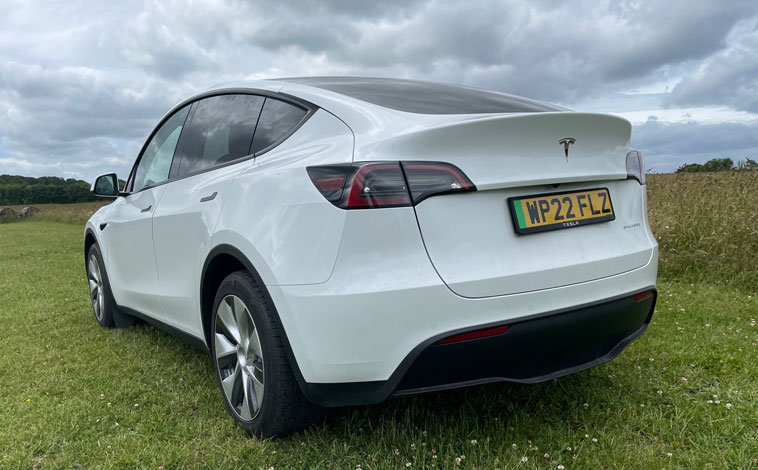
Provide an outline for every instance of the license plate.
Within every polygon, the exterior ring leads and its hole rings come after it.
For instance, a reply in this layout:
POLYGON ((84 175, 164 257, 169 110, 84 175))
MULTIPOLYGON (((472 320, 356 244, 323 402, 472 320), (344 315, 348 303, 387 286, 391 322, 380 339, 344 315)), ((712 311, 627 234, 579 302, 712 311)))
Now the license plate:
POLYGON ((604 188, 588 190, 544 194, 507 198, 515 230, 520 234, 526 234, 567 228, 614 220, 615 216, 608 189, 604 188))

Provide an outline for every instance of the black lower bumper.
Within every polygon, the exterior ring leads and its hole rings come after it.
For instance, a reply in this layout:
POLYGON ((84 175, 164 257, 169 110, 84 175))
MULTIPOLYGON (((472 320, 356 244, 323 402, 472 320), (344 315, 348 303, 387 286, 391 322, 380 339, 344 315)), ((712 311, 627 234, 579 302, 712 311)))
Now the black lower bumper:
POLYGON ((408 355, 387 381, 324 384, 302 383, 302 389, 310 401, 325 406, 361 405, 380 402, 392 396, 400 396, 498 381, 536 383, 576 372, 608 361, 616 357, 630 343, 644 333, 653 314, 656 297, 655 290, 651 288, 653 294, 642 299, 634 293, 612 300, 571 309, 539 315, 511 322, 507 332, 494 336, 445 344, 436 344, 443 338, 483 328, 490 328, 499 325, 485 325, 475 328, 453 332, 433 338, 421 344, 408 355))

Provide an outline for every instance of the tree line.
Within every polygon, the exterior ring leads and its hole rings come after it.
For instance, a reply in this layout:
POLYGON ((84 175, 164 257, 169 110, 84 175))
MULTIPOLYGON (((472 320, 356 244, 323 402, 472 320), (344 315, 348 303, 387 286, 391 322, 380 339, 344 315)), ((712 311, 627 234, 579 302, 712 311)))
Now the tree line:
POLYGON ((67 179, 56 177, 29 177, 14 175, 0 175, 0 205, 13 205, 59 203, 76 203, 93 201, 99 199, 90 192, 90 186, 87 182, 71 178, 67 179))
POLYGON ((727 171, 734 170, 739 171, 748 170, 758 170, 758 162, 749 158, 744 161, 740 161, 735 165, 734 161, 730 158, 714 158, 703 164, 694 163, 681 165, 675 172, 678 173, 701 172, 727 171))

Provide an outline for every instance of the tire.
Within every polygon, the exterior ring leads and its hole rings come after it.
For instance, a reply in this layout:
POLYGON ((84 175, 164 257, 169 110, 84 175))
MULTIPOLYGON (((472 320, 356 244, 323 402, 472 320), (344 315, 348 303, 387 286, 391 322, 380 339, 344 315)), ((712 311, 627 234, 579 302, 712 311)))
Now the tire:
POLYGON ((210 346, 218 385, 227 411, 249 435, 265 438, 281 436, 304 429, 320 421, 323 416, 323 409, 307 401, 296 380, 287 356, 281 332, 277 328, 275 319, 276 311, 264 290, 247 271, 239 271, 231 274, 222 281, 215 298, 212 316, 210 346))
POLYGON ((86 260, 86 269, 91 303, 95 319, 100 326, 108 328, 122 328, 130 326, 136 322, 135 318, 129 315, 120 312, 112 294, 108 276, 105 267, 101 253, 97 244, 93 244, 89 249, 86 260))

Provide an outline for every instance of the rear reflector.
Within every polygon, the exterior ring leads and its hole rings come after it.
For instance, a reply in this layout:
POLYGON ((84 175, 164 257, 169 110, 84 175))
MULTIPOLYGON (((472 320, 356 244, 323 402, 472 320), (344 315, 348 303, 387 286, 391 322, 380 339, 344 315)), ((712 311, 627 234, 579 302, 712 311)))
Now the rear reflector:
POLYGON ((440 340, 436 344, 440 345, 487 337, 503 334, 503 333, 507 332, 510 327, 509 325, 506 325, 497 327, 481 330, 456 335, 440 340))
POLYGON ((634 295, 634 300, 638 302, 646 299, 650 297, 654 294, 652 290, 648 290, 634 295))
POLYGON ((316 187, 327 200, 336 206, 345 209, 360 209, 398 207, 405 207, 414 205, 431 196, 476 190, 475 186, 462 171, 453 165, 440 162, 374 162, 349 165, 331 165, 308 167, 307 172, 316 187))

